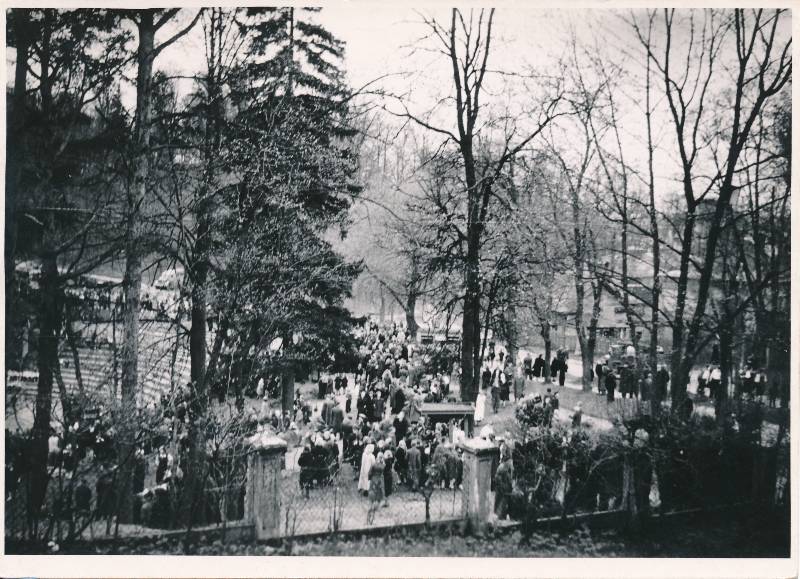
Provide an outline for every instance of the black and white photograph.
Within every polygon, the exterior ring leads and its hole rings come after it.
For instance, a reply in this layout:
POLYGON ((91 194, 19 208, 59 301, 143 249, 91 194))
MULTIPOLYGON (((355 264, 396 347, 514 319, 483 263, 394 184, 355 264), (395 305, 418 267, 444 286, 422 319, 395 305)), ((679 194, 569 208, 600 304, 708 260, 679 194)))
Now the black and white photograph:
MULTIPOLYGON (((613 561, 640 560, 632 576, 682 575, 654 561, 726 560, 731 576, 772 560, 753 576, 797 574, 796 501, 792 501, 792 411, 799 370, 792 351, 792 12, 789 7, 556 6, 529 2, 403 4, 355 1, 315 5, 194 5, 7 3, 5 17, 4 376, 4 575, 67 573, 89 574, 94 559, 108 576, 232 573, 238 563, 259 565, 257 573, 311 576, 530 576, 548 574, 548 560, 573 560, 572 575, 616 574, 613 561), (312 565, 283 572, 270 561, 312 565), (89 561, 66 569, 61 561, 89 561)), ((715 564, 696 562, 686 572, 721 573, 715 564)))

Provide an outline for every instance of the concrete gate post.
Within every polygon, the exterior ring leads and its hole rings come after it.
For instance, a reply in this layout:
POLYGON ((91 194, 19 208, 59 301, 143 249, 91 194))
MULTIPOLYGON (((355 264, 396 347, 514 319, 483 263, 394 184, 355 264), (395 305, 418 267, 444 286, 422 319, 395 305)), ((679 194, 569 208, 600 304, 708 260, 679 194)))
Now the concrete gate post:
POLYGON ((465 519, 469 520, 477 531, 483 530, 489 521, 493 510, 493 494, 491 490, 492 480, 492 465, 499 453, 499 448, 493 443, 480 438, 474 438, 463 441, 460 445, 464 452, 463 478, 462 514, 465 519))
POLYGON ((251 447, 251 452, 248 458, 245 501, 245 520, 254 525, 254 539, 259 540, 280 537, 281 521, 281 470, 283 470, 287 443, 279 437, 263 434, 258 434, 249 440, 251 447))

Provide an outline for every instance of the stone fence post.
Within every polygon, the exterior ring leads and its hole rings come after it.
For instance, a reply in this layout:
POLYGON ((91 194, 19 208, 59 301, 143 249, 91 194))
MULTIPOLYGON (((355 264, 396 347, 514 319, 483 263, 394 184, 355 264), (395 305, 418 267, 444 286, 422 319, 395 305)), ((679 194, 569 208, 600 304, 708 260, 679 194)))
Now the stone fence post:
POLYGON ((470 520, 474 528, 479 531, 483 530, 487 524, 493 511, 493 495, 491 490, 492 480, 492 465, 499 453, 499 448, 493 443, 480 438, 474 438, 463 441, 459 446, 464 450, 462 513, 464 518, 470 520))
POLYGON ((264 433, 256 435, 249 440, 252 451, 248 457, 244 519, 254 525, 254 539, 260 540, 279 537, 281 528, 281 473, 284 463, 287 444, 282 438, 264 433))

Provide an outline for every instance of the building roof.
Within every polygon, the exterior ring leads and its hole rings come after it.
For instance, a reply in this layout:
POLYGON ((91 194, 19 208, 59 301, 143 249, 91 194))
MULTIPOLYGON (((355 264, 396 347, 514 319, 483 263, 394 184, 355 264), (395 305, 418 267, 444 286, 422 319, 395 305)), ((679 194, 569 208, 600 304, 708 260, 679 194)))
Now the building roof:
POLYGON ((460 402, 454 403, 422 403, 420 406, 420 413, 424 415, 438 416, 445 415, 474 415, 475 410, 474 406, 468 403, 460 402))

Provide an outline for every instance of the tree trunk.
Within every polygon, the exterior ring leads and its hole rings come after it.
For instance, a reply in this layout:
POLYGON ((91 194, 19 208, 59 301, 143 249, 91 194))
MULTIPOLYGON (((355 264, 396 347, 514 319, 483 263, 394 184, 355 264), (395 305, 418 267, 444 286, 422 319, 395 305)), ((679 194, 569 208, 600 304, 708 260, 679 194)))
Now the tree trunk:
MULTIPOLYGON (((139 382, 138 367, 139 345, 139 318, 142 275, 142 259, 140 213, 146 197, 149 168, 150 130, 153 61, 155 57, 154 46, 155 28, 153 10, 140 10, 138 24, 139 42, 137 52, 137 95, 134 125, 134 140, 133 181, 129 189, 125 235, 125 254, 126 258, 123 285, 125 300, 123 314, 124 336, 121 365, 121 383, 122 403, 127 412, 133 412, 139 382)), ((121 485, 118 490, 120 498, 118 516, 121 522, 129 522, 132 518, 132 462, 125 459, 134 455, 132 446, 135 436, 135 424, 127 421, 120 426, 119 454, 123 464, 119 464, 121 485)))
POLYGON ((625 452, 623 459, 623 479, 622 502, 622 508, 626 513, 627 525, 629 530, 638 530, 640 522, 636 488, 636 481, 634 457, 632 452, 625 452))
POLYGON ((282 371, 281 378, 281 399, 282 417, 292 412, 293 404, 294 404, 295 382, 295 373, 291 363, 287 363, 287 367, 282 371))
POLYGON ((547 385, 551 383, 550 366, 550 362, 552 354, 552 342, 550 332, 550 322, 546 319, 541 322, 541 334, 543 338, 545 347, 545 352, 544 356, 545 362, 543 369, 544 381, 547 385))
POLYGON ((683 229, 679 275, 677 283, 677 295, 672 337, 671 368, 671 395, 673 412, 678 412, 686 395, 690 369, 684 362, 684 315, 686 307, 689 271, 695 220, 695 209, 692 205, 687 212, 683 229))
POLYGON ((79 347, 77 336, 73 326, 73 318, 71 308, 65 305, 65 331, 68 345, 70 349, 78 388, 80 393, 84 393, 84 386, 82 376, 80 360, 79 347))
POLYGON ((61 303, 56 259, 52 253, 45 253, 42 260, 40 287, 38 354, 38 377, 36 403, 32 439, 32 477, 31 502, 33 518, 37 520, 45 498, 48 481, 47 465, 48 451, 48 441, 52 417, 52 392, 55 373, 58 362, 58 337, 61 324, 61 303))
POLYGON ((209 268, 210 237, 209 194, 213 177, 209 166, 214 160, 208 155, 206 181, 200 192, 200 196, 195 205, 196 209, 195 218, 197 225, 196 241, 193 254, 194 260, 190 267, 191 299, 191 325, 189 333, 190 373, 190 381, 192 408, 189 430, 189 461, 184 470, 184 486, 185 490, 182 519, 187 528, 191 528, 195 521, 193 517, 197 504, 203 504, 203 481, 206 471, 205 458, 205 437, 202 429, 209 404, 209 390, 207 380, 207 284, 209 268))
POLYGON ((417 298, 417 294, 410 290, 406 298, 406 302, 404 307, 407 329, 407 334, 414 340, 416 340, 418 329, 418 325, 415 318, 415 313, 417 298))
MULTIPOLYGON (((655 374, 658 363, 658 344, 660 320, 661 273, 660 268, 660 244, 659 229, 655 201, 655 181, 653 163, 653 151, 649 102, 649 74, 648 76, 647 111, 648 153, 649 181, 649 201, 648 210, 651 232, 651 243, 653 258, 652 268, 653 274, 653 284, 651 294, 651 310, 649 352, 649 362, 651 370, 655 374)), ((650 62, 648 59, 648 68, 650 62)))
MULTIPOLYGON (((512 299, 512 303, 508 307, 505 313, 506 336, 508 356, 507 359, 511 364, 516 365, 518 350, 518 323, 516 309, 512 299)), ((515 286, 511 291, 515 291, 515 286)))
POLYGON ((385 312, 386 306, 385 301, 385 291, 383 286, 379 284, 379 296, 380 302, 379 317, 379 321, 382 326, 385 322, 385 312))
POLYGON ((462 325, 462 346, 461 361, 462 373, 461 396, 462 401, 473 402, 477 398, 478 387, 480 331, 480 292, 478 254, 477 243, 471 243, 468 252, 464 303, 462 325))
POLYGON ((8 116, 5 217, 5 244, 4 248, 5 270, 5 292, 6 379, 10 363, 8 344, 14 334, 13 330, 15 317, 13 307, 15 303, 15 267, 17 226, 16 211, 17 199, 22 173, 24 127, 26 116, 26 90, 30 41, 29 34, 29 12, 27 8, 16 8, 11 10, 11 17, 10 21, 14 28, 14 34, 16 41, 16 56, 14 88, 12 103, 13 114, 8 116))
POLYGON ((732 329, 734 320, 730 318, 727 312, 720 328, 720 360, 721 382, 715 397, 715 410, 717 423, 722 425, 726 418, 726 414, 725 409, 728 398, 728 393, 730 378, 732 371, 733 354, 732 349, 733 336, 732 329))
POLYGON ((597 279, 593 288, 593 304, 592 317, 589 325, 585 351, 582 348, 582 387, 584 391, 592 391, 593 385, 593 377, 594 357, 596 348, 597 336, 597 329, 601 310, 600 306, 602 297, 602 283, 597 279))
POLYGON ((623 199, 623 211, 620 236, 621 254, 621 271, 623 309, 625 310, 626 320, 630 334, 630 341, 639 355, 639 345, 634 317, 631 311, 629 275, 628 248, 628 234, 627 197, 627 190, 623 199))

